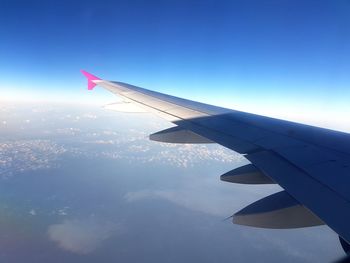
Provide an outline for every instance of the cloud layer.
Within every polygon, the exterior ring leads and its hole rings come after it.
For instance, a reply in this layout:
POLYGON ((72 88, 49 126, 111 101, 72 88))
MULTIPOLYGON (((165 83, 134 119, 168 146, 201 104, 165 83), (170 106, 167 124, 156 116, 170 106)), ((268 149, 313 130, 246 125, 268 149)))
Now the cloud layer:
POLYGON ((58 157, 62 154, 66 152, 65 148, 49 140, 43 140, 37 139, 35 140, 29 140, 7 141, 0 143, 0 176, 10 176, 18 172, 21 172, 29 170, 33 170, 53 168, 56 164, 55 162, 58 157))
POLYGON ((62 223, 49 226, 48 231, 48 235, 51 240, 57 243, 59 247, 67 251, 79 254, 87 254, 92 252, 105 240, 109 238, 114 234, 115 234, 121 229, 121 225, 106 221, 102 221, 92 218, 81 220, 74 219, 72 220, 64 220, 62 223))

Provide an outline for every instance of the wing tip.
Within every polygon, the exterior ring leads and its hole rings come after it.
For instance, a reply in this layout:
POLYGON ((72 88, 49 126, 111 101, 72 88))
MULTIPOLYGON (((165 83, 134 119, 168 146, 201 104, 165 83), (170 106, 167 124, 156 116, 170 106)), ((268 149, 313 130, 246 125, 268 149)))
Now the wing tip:
POLYGON ((94 83, 94 80, 101 80, 101 79, 84 70, 81 70, 81 73, 87 78, 88 82, 88 90, 93 90, 93 89, 96 85, 96 83, 94 83))

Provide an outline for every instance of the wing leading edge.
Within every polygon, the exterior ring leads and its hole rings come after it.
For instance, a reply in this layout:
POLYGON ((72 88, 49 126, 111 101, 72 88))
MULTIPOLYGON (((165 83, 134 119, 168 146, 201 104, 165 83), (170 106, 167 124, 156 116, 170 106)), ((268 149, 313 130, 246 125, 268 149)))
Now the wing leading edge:
MULTIPOLYGON (((142 109, 156 114, 174 123, 176 127, 155 134, 150 137, 159 141, 179 143, 207 143, 214 142, 244 155, 251 162, 254 167, 255 176, 259 176, 258 180, 275 182, 285 189, 285 194, 280 194, 259 203, 268 209, 244 209, 233 217, 233 221, 237 223, 255 226, 281 225, 275 222, 262 224, 261 218, 268 219, 275 218, 275 214, 271 214, 271 209, 278 212, 278 217, 282 220, 288 215, 293 215, 296 220, 290 222, 290 227, 302 227, 322 224, 324 222, 345 240, 350 243, 350 192, 347 188, 350 184, 350 134, 252 114, 242 112, 200 103, 164 94, 120 82, 103 80, 83 71, 84 75, 88 78, 88 86, 91 90, 97 85, 123 98, 126 103, 130 103, 142 109), (289 204, 277 209, 275 203, 289 204), (254 225, 254 220, 261 221, 254 225), (248 214, 247 220, 242 216, 248 214)), ((250 171, 248 180, 257 180, 250 171)), ((244 182, 244 174, 240 173, 240 183, 244 182)), ((283 228, 288 228, 288 224, 284 223, 283 228)))

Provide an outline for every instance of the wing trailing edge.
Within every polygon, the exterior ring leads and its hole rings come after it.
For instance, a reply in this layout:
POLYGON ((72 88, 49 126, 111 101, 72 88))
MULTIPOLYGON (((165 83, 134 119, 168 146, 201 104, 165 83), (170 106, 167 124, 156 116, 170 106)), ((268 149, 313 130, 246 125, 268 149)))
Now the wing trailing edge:
POLYGON ((104 108, 110 110, 127 113, 143 113, 147 112, 146 110, 139 106, 131 102, 123 101, 122 102, 118 102, 105 105, 104 108))

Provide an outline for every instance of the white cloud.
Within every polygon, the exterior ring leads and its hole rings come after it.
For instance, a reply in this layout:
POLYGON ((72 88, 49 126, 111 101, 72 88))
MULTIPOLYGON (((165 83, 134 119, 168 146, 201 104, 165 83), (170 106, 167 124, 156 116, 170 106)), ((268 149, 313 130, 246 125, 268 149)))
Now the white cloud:
POLYGON ((197 182, 191 181, 186 183, 181 187, 177 189, 172 189, 152 190, 148 189, 126 193, 123 198, 128 202, 135 202, 147 199, 162 199, 183 207, 193 211, 209 214, 214 216, 225 217, 239 210, 245 206, 244 203, 247 205, 263 197, 281 189, 277 186, 272 185, 262 188, 258 186, 225 185, 221 185, 216 178, 212 180, 197 180, 197 182))
POLYGON ((29 212, 30 215, 35 216, 36 215, 36 211, 33 209, 32 208, 29 212))
POLYGON ((216 216, 226 217, 231 212, 231 204, 227 202, 228 200, 223 196, 212 195, 208 194, 212 197, 208 199, 199 192, 192 193, 192 191, 188 189, 181 189, 179 190, 143 190, 135 192, 131 192, 127 193, 124 197, 127 202, 134 202, 139 201, 145 199, 161 199, 166 200, 177 205, 184 207, 190 210, 204 213, 216 216))
POLYGON ((115 144, 115 141, 111 140, 97 140, 93 141, 89 141, 85 143, 96 144, 103 144, 101 145, 106 144, 115 144))
POLYGON ((84 114, 82 116, 83 118, 92 119, 97 119, 97 115, 95 114, 89 113, 84 114))
POLYGON ((80 220, 76 219, 70 220, 64 220, 63 223, 51 225, 48 229, 48 235, 51 240, 57 243, 60 248, 74 253, 81 254, 87 254, 93 252, 102 242, 118 232, 120 232, 121 228, 120 224, 116 224, 108 221, 101 221, 94 218, 90 218, 88 219, 80 220))

